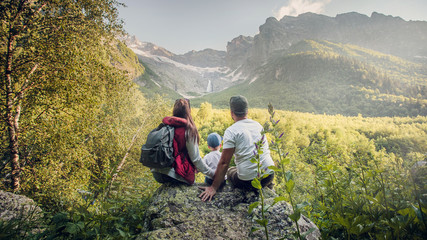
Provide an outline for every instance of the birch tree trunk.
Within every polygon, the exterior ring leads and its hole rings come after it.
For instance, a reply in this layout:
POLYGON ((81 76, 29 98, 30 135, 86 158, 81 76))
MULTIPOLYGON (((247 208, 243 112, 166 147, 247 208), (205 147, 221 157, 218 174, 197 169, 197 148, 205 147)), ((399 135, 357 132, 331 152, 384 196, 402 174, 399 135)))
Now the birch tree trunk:
POLYGON ((14 192, 18 191, 20 187, 20 173, 19 150, 19 144, 18 140, 20 109, 20 103, 16 104, 14 101, 12 81, 12 75, 11 77, 12 69, 13 43, 16 36, 10 36, 8 40, 7 57, 5 76, 6 82, 6 116, 8 135, 9 144, 8 148, 10 155, 10 161, 12 172, 11 171, 12 183, 12 188, 14 192))

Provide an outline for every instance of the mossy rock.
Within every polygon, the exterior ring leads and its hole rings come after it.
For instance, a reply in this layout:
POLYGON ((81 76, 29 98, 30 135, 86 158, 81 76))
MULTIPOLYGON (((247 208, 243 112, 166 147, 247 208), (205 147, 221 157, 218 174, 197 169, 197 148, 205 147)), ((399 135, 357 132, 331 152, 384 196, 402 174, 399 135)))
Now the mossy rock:
MULTIPOLYGON (((258 193, 251 191, 244 191, 227 185, 220 191, 216 195, 212 201, 208 202, 202 202, 198 196, 202 191, 198 187, 203 185, 197 184, 192 186, 180 185, 163 185, 155 192, 150 200, 150 205, 145 213, 144 232, 136 239, 265 239, 264 232, 260 230, 251 233, 251 228, 258 227, 257 223, 253 220, 254 216, 260 218, 260 207, 254 210, 252 214, 248 214, 248 208, 250 204, 258 200, 258 193)), ((291 234, 296 231, 296 226, 288 216, 292 213, 291 206, 287 203, 282 201, 270 208, 266 214, 269 221, 268 227, 270 239, 278 239, 284 237, 292 238, 291 234)), ((300 229, 303 233, 314 227, 314 231, 309 234, 307 239, 320 239, 320 232, 316 226, 303 215, 299 221, 300 229)), ((263 191, 267 204, 271 204, 277 195, 269 189, 263 189, 263 191)))

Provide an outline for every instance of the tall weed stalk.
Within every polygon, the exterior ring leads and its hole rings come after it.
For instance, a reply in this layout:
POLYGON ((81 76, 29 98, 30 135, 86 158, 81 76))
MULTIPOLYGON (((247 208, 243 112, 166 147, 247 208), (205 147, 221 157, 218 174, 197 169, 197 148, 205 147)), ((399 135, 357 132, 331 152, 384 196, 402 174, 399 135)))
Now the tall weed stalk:
POLYGON ((265 170, 261 168, 260 156, 263 152, 262 148, 264 141, 264 132, 262 132, 262 137, 256 144, 255 142, 256 147, 256 151, 254 153, 254 157, 250 161, 257 164, 257 177, 253 179, 251 183, 254 188, 258 190, 260 198, 260 201, 255 202, 250 205, 248 211, 250 215, 252 213, 253 209, 261 205, 261 218, 255 218, 255 221, 263 228, 252 228, 252 232, 263 229, 265 235, 267 240, 269 239, 269 234, 267 226, 268 224, 268 219, 265 214, 270 206, 265 203, 264 195, 261 183, 262 179, 269 176, 265 172, 265 170))
POLYGON ((280 201, 289 200, 292 208, 293 213, 289 216, 291 220, 295 223, 297 231, 293 235, 297 238, 301 240, 316 229, 313 228, 301 235, 300 228, 298 221, 301 216, 301 212, 309 203, 305 202, 298 204, 295 203, 293 193, 295 185, 294 178, 292 171, 286 170, 286 166, 289 165, 290 161, 288 157, 288 152, 283 151, 282 146, 281 148, 284 132, 279 131, 277 127, 281 119, 275 120, 274 118, 275 112, 273 107, 270 103, 268 106, 269 118, 269 122, 266 123, 264 127, 265 131, 270 133, 273 138, 270 144, 270 150, 276 152, 279 158, 276 162, 278 166, 272 166, 268 168, 274 170, 277 177, 276 180, 277 183, 284 183, 286 193, 288 198, 281 196, 275 198, 274 203, 276 203, 280 201))

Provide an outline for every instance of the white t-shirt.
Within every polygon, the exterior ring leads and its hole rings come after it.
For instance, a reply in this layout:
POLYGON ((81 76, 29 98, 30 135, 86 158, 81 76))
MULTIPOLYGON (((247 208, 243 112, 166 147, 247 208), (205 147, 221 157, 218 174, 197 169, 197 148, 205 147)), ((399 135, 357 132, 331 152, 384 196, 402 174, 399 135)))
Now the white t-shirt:
MULTIPOLYGON (((226 129, 223 139, 223 149, 235 148, 234 157, 235 155, 235 162, 239 179, 246 181, 251 180, 257 177, 257 164, 250 161, 254 156, 254 151, 256 151, 255 143, 259 141, 262 137, 261 132, 264 128, 257 122, 250 119, 244 119, 234 123, 233 125, 226 129)), ((270 166, 275 165, 270 155, 267 138, 264 136, 263 153, 260 157, 261 164, 261 168, 266 170, 266 174, 270 174, 274 171, 267 169, 270 166)))
MULTIPOLYGON (((205 164, 214 171, 216 171, 218 163, 221 157, 221 152, 218 150, 214 150, 216 151, 212 151, 209 153, 202 159, 205 164)), ((210 178, 212 177, 207 176, 210 178)))

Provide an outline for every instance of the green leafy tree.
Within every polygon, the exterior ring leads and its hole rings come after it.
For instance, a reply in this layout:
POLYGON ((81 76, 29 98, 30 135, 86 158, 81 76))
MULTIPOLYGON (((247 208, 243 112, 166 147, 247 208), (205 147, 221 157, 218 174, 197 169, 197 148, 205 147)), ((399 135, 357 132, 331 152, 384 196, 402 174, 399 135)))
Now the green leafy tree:
POLYGON ((79 1, 65 0, 61 1, 45 0, 5 0, 0 3, 0 63, 1 89, 2 93, 0 99, 2 139, 2 176, 10 172, 11 176, 11 187, 15 192, 20 189, 21 175, 24 162, 23 153, 28 154, 28 142, 24 144, 28 137, 28 132, 37 128, 37 123, 45 116, 52 116, 60 114, 72 116, 89 105, 99 101, 101 97, 98 91, 109 87, 107 82, 115 77, 105 64, 108 54, 106 50, 112 36, 122 27, 117 18, 117 2, 104 0, 90 1, 85 0, 79 1))
POLYGON ((196 116, 199 121, 203 121, 207 119, 211 118, 212 112, 212 106, 211 104, 207 102, 204 102, 200 104, 200 108, 198 112, 197 111, 197 116, 196 116))

